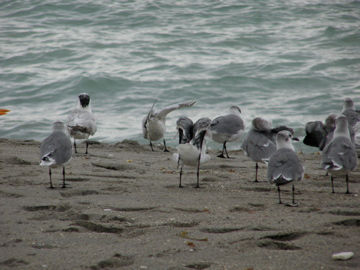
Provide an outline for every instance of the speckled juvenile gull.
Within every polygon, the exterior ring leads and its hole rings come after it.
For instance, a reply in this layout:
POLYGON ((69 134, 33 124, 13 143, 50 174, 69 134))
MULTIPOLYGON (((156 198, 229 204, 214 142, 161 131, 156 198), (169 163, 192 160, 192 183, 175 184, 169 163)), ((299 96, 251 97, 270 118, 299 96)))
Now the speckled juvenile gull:
POLYGON ((348 126, 348 122, 346 116, 340 115, 336 120, 336 126, 332 140, 326 145, 322 152, 322 159, 321 164, 322 168, 329 172, 331 179, 332 192, 334 193, 334 187, 333 183, 334 177, 341 177, 345 176, 346 182, 346 194, 350 193, 349 188, 349 173, 356 169, 358 163, 356 150, 355 146, 351 140, 348 126))
POLYGON ((277 149, 275 153, 271 156, 268 165, 267 176, 270 183, 277 185, 278 192, 279 204, 281 204, 280 189, 280 185, 284 185, 292 182, 292 203, 286 205, 293 206, 298 206, 295 202, 294 194, 295 190, 294 181, 299 181, 303 179, 304 173, 304 169, 298 157, 292 144, 291 140, 297 138, 293 138, 291 132, 284 130, 279 132, 276 136, 276 145, 277 149))
MULTIPOLYGON (((154 103, 147 115, 143 118, 142 125, 142 129, 144 138, 149 140, 149 142, 152 152, 153 150, 152 141, 156 141, 163 138, 166 131, 166 124, 165 126, 166 117, 169 113, 173 111, 181 108, 190 107, 194 105, 196 101, 192 101, 169 106, 159 111, 154 110, 154 103)), ((164 152, 168 152, 165 139, 163 139, 164 147, 164 152)))
POLYGON ((305 130, 306 134, 302 142, 306 145, 314 147, 318 147, 321 152, 326 145, 332 139, 333 133, 335 129, 335 120, 337 116, 336 114, 330 114, 326 119, 324 124, 320 121, 313 121, 307 122, 305 126, 305 130))
POLYGON ((275 137, 277 133, 282 130, 288 130, 293 133, 292 129, 285 126, 280 126, 273 129, 270 122, 260 117, 257 117, 252 120, 252 126, 250 130, 244 140, 242 144, 242 148, 247 156, 249 156, 255 163, 255 182, 258 182, 258 163, 261 162, 267 164, 271 155, 276 151, 276 146, 275 137))
POLYGON ((209 118, 202 118, 194 123, 193 129, 194 135, 190 142, 184 144, 180 144, 177 148, 178 152, 173 154, 173 159, 177 162, 180 167, 179 182, 179 188, 183 187, 182 184, 182 177, 183 169, 184 165, 196 167, 197 169, 197 183, 195 187, 200 188, 199 181, 200 164, 210 160, 210 156, 206 152, 206 145, 205 136, 208 131, 209 126, 211 121, 209 118))
POLYGON ((72 154, 72 147, 71 140, 66 127, 63 122, 58 121, 53 124, 53 130, 51 134, 41 143, 40 150, 40 154, 41 160, 40 165, 49 167, 50 188, 54 188, 53 187, 51 176, 51 168, 55 168, 59 166, 63 166, 63 183, 62 187, 65 188, 65 164, 70 161, 72 154))
POLYGON ((241 109, 237 106, 230 106, 230 113, 226 115, 217 117, 211 122, 210 127, 210 136, 215 142, 223 144, 223 148, 221 153, 218 157, 224 158, 224 152, 229 159, 229 156, 226 147, 226 143, 236 141, 242 138, 245 127, 244 123, 241 117, 241 109))
POLYGON ((90 97, 87 93, 83 93, 78 96, 78 102, 77 106, 69 115, 66 122, 70 132, 70 136, 74 138, 74 147, 75 153, 77 153, 76 140, 86 140, 86 149, 85 154, 89 153, 88 152, 88 146, 89 144, 87 140, 90 135, 94 135, 97 129, 96 122, 94 115, 93 115, 90 103, 90 97))

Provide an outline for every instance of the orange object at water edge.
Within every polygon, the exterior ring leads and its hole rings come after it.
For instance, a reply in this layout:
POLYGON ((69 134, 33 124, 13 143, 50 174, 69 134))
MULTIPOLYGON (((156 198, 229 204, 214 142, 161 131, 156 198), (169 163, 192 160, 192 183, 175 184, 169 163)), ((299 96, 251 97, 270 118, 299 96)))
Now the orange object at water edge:
POLYGON ((11 111, 7 109, 0 109, 0 115, 5 115, 9 112, 11 111))

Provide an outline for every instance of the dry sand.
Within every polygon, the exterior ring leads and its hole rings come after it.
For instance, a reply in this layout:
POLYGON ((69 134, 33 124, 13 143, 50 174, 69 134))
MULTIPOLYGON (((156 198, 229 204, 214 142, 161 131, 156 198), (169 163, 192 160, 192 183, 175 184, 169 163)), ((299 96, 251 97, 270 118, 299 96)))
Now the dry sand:
MULTIPOLYGON (((0 269, 165 269, 169 270, 194 269, 360 269, 360 170, 353 173, 350 180, 350 195, 345 195, 345 179, 335 180, 335 194, 331 194, 330 181, 319 167, 320 154, 299 154, 306 168, 305 179, 296 186, 296 198, 300 207, 288 207, 278 204, 276 188, 265 181, 266 167, 260 165, 260 183, 254 183, 254 164, 240 151, 231 151, 232 159, 226 160, 216 158, 216 153, 211 152, 212 160, 200 168, 201 188, 195 190, 196 176, 194 168, 186 168, 183 180, 184 188, 178 188, 178 171, 171 157, 173 153, 164 153, 157 147, 155 152, 151 152, 148 146, 129 141, 116 144, 90 144, 89 155, 76 154, 66 168, 68 188, 61 189, 61 169, 53 169, 53 182, 57 188, 49 190, 48 169, 39 166, 39 142, 0 139, 0 269), (331 254, 342 251, 351 251, 356 254, 349 261, 334 261, 331 254)), ((290 185, 283 187, 283 202, 291 202, 290 185)), ((84 152, 84 145, 80 145, 79 151, 84 152)))

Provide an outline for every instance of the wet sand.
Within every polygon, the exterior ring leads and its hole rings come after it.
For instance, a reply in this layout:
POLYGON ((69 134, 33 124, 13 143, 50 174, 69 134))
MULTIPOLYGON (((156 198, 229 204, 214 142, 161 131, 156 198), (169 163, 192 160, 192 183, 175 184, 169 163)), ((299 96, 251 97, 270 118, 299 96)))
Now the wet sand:
MULTIPOLYGON (((299 207, 288 207, 278 204, 276 187, 265 181, 266 165, 260 165, 259 183, 254 183, 255 165, 240 151, 229 152, 232 159, 225 160, 216 157, 217 152, 210 152, 212 160, 201 166, 199 189, 194 188, 196 181, 195 168, 184 167, 183 188, 178 188, 179 171, 171 157, 175 149, 170 148, 171 153, 165 153, 158 147, 151 153, 149 146, 130 141, 113 144, 92 144, 89 148, 89 155, 80 154, 85 151, 84 144, 79 145, 79 152, 66 167, 67 188, 61 189, 62 179, 61 168, 53 169, 53 182, 56 189, 49 189, 48 169, 39 166, 39 142, 0 139, 0 269, 165 269, 169 270, 204 269, 360 269, 360 168, 350 176, 350 195, 344 194, 346 187, 344 179, 335 179, 335 194, 331 194, 330 179, 320 167, 320 153, 298 154, 305 165, 305 179, 296 185, 296 197, 299 207), (350 250, 356 254, 352 259, 345 261, 334 261, 331 254, 350 250)), ((282 187, 282 198, 284 203, 291 202, 291 185, 282 187)))

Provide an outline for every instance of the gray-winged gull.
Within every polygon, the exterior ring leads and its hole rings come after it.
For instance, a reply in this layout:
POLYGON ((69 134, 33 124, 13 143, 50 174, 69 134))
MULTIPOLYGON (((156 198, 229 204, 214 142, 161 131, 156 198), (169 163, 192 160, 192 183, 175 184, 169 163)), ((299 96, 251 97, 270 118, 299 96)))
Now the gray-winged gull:
POLYGON ((244 140, 242 144, 242 148, 247 156, 249 156, 255 163, 255 182, 258 182, 258 163, 261 162, 267 164, 271 155, 276 151, 276 146, 275 137, 278 132, 282 130, 289 130, 293 135, 294 131, 292 129, 285 126, 280 126, 276 128, 271 128, 271 123, 261 117, 257 117, 252 120, 252 126, 250 130, 244 140))
POLYGON ((345 98, 344 101, 343 108, 341 113, 346 116, 349 126, 348 126, 350 133, 350 137, 352 141, 356 144, 360 144, 360 115, 359 111, 356 110, 355 107, 353 100, 350 98, 345 98))
POLYGON ((40 165, 49 167, 50 188, 53 188, 51 176, 51 168, 55 168, 59 166, 63 166, 63 183, 62 187, 65 188, 65 164, 71 159, 72 153, 72 145, 71 140, 66 127, 63 122, 58 121, 53 124, 53 130, 51 134, 41 143, 40 150, 40 154, 41 160, 40 165))
POLYGON ((346 116, 340 115, 336 120, 336 126, 332 140, 326 145, 322 152, 322 159, 321 164, 322 168, 326 170, 331 176, 331 181, 332 191, 334 194, 334 187, 333 183, 334 177, 345 176, 346 182, 346 193, 349 194, 349 173, 356 169, 358 163, 356 149, 355 151, 355 146, 351 140, 348 126, 348 122, 346 116))
POLYGON ((211 121, 210 128, 209 127, 211 137, 215 142, 223 144, 222 152, 218 157, 224 158, 224 152, 229 159, 229 156, 226 147, 226 143, 235 141, 240 140, 243 134, 245 127, 244 123, 241 117, 241 109, 237 106, 230 106, 230 113, 226 115, 217 117, 211 121))
POLYGON ((292 204, 286 204, 292 206, 297 206, 294 196, 295 190, 294 181, 299 181, 303 179, 304 173, 304 169, 298 157, 292 144, 292 139, 297 139, 292 137, 292 133, 286 130, 284 130, 279 132, 276 136, 276 145, 277 149, 275 153, 271 156, 268 165, 267 176, 270 183, 277 185, 278 192, 279 204, 281 204, 280 190, 280 186, 285 184, 292 183, 292 204))

